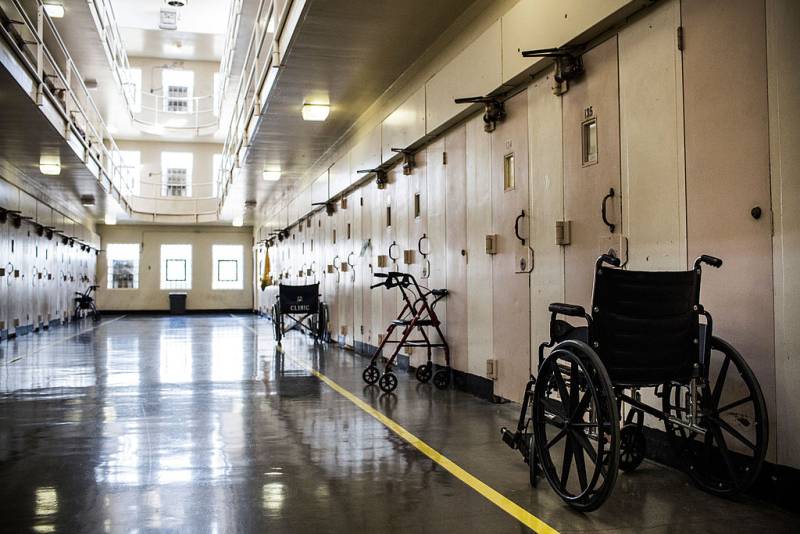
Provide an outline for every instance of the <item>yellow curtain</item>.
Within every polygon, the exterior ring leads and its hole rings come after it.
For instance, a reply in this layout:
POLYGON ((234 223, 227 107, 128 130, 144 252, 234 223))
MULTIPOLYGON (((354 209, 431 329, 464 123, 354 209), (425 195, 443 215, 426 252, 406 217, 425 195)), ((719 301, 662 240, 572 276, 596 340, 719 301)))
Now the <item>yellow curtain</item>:
POLYGON ((273 281, 270 272, 270 266, 269 247, 267 247, 266 252, 264 264, 264 270, 262 275, 261 282, 260 286, 262 291, 268 286, 272 285, 273 281))

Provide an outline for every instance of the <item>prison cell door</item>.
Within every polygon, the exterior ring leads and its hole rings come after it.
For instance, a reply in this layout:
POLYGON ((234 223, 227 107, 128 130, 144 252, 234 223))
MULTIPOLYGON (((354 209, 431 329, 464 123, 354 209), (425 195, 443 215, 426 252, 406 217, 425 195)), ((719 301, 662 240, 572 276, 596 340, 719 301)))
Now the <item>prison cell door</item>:
POLYGON ((384 254, 382 237, 383 217, 382 193, 372 181, 362 188, 364 199, 364 217, 368 230, 366 234, 370 241, 369 248, 365 251, 364 256, 368 262, 368 266, 365 272, 365 312, 369 309, 369 314, 365 316, 365 330, 367 330, 367 343, 372 347, 377 347, 380 342, 379 336, 384 330, 381 319, 382 301, 384 292, 382 288, 370 289, 371 285, 378 283, 379 279, 375 278, 373 274, 386 271, 379 264, 379 257, 384 254))
MULTIPOLYGON (((776 414, 771 222, 770 197, 769 138, 766 59, 765 6, 763 2, 713 0, 709 1, 683 1, 682 20, 685 38, 684 63, 688 249, 690 261, 701 254, 710 254, 724 259, 724 266, 718 271, 706 268, 703 278, 701 302, 714 317, 714 333, 731 342, 744 357, 757 376, 773 422, 776 414)), ((775 461, 775 439, 771 439, 767 460, 775 461)), ((780 410, 793 410, 793 406, 783 406, 780 410)))
POLYGON ((462 371, 468 371, 467 302, 467 267, 468 257, 466 227, 466 126, 462 124, 448 133, 445 139, 446 164, 445 169, 446 191, 445 200, 446 212, 446 276, 448 293, 447 297, 447 336, 450 349, 452 368, 462 371))
POLYGON ((493 261, 493 356, 497 361, 497 378, 494 393, 504 398, 520 401, 530 372, 530 304, 529 281, 534 259, 527 229, 529 225, 528 110, 527 94, 523 92, 505 102, 506 118, 492 134, 491 174, 493 230, 497 237, 496 250, 493 261))
MULTIPOLYGON (((446 138, 441 137, 427 147, 426 164, 427 200, 427 235, 429 270, 429 277, 426 281, 426 286, 430 288, 447 288, 446 253, 446 167, 445 163, 446 145, 446 138)), ((447 336, 448 314, 448 298, 444 298, 436 307, 436 313, 443 326, 442 330, 447 336)), ((435 363, 444 365, 443 351, 439 349, 433 351, 435 363)), ((432 331, 428 329, 429 336, 432 331)))
POLYGON ((530 189, 531 223, 531 233, 535 254, 536 264, 531 276, 531 320, 532 368, 535 372, 538 367, 538 345, 549 338, 550 315, 548 308, 550 303, 564 301, 564 245, 557 244, 556 235, 556 224, 563 220, 564 198, 562 144, 562 100, 552 93, 553 74, 551 70, 539 75, 528 88, 530 157, 531 163, 530 189))
POLYGON ((340 201, 341 215, 341 225, 340 269, 342 270, 340 280, 340 323, 343 327, 341 334, 343 338, 344 346, 354 347, 354 308, 355 304, 354 295, 354 274, 356 251, 355 252, 356 242, 353 235, 353 215, 356 207, 352 205, 356 195, 351 195, 340 201))
POLYGON ((625 261, 626 250, 625 241, 621 234, 621 201, 618 68, 617 37, 614 36, 584 54, 583 58, 586 74, 579 80, 570 84, 568 92, 562 96, 564 183, 564 215, 571 227, 570 244, 565 246, 565 297, 567 302, 588 308, 590 304, 594 272, 593 267, 597 257, 611 249, 625 261))
MULTIPOLYGON (((408 235, 409 247, 412 252, 411 262, 408 267, 410 272, 422 286, 427 286, 429 273, 427 256, 430 245, 427 233, 428 229, 427 222, 427 150, 421 150, 415 154, 415 167, 407 178, 409 182, 407 193, 409 201, 409 226, 408 235)), ((415 367, 423 364, 427 357, 425 351, 420 349, 414 349, 410 358, 410 364, 415 367)))
MULTIPOLYGON (((397 182, 403 178, 402 173, 396 165, 386 173, 388 182, 382 192, 384 211, 384 224, 382 229, 383 239, 383 246, 381 254, 386 255, 388 264, 384 272, 401 271, 402 261, 402 238, 405 233, 401 229, 401 204, 398 193, 400 186, 397 182)), ((382 301, 382 327, 383 331, 397 318, 399 302, 401 302, 399 288, 394 288, 388 291, 384 291, 382 301)), ((394 349, 395 345, 389 345, 384 351, 384 356, 388 357, 394 349)), ((399 339, 400 330, 396 330, 390 339, 395 340, 399 339)))
POLYGON ((9 263, 10 259, 9 231, 10 225, 10 219, 3 224, 0 224, 0 337, 5 337, 9 326, 9 317, 10 299, 8 295, 10 286, 11 278, 9 263))
POLYGON ((364 315, 363 292, 362 288, 365 280, 364 276, 363 259, 361 255, 363 228, 362 190, 358 189, 349 196, 350 208, 352 215, 352 225, 351 246, 352 254, 349 258, 349 262, 353 265, 351 269, 353 300, 352 338, 354 350, 358 350, 363 340, 362 328, 364 315))

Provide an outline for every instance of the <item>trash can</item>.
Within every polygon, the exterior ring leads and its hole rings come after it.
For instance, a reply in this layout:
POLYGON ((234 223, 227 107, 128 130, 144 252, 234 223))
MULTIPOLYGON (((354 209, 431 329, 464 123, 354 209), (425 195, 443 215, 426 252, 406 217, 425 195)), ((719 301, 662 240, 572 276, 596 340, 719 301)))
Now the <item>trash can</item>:
POLYGON ((178 315, 185 314, 186 310, 186 305, 187 293, 169 293, 170 314, 174 315, 178 315))

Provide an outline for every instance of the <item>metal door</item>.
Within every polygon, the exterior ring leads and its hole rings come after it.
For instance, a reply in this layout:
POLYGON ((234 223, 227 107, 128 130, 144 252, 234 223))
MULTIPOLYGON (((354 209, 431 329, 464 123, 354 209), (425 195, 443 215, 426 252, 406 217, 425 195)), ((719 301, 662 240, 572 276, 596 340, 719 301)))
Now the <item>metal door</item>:
POLYGON ((565 296, 567 302, 588 307, 591 299, 594 262, 598 256, 612 249, 624 259, 626 253, 621 231, 619 99, 617 37, 614 36, 584 54, 583 58, 586 74, 578 81, 570 85, 569 91, 562 96, 563 128, 564 198, 565 219, 571 221, 571 244, 565 247, 565 296))
MULTIPOLYGON (((400 271, 402 260, 402 235, 399 229, 400 223, 400 218, 399 210, 400 204, 397 193, 398 189, 398 179, 402 177, 402 173, 396 166, 387 172, 388 183, 382 192, 384 212, 382 232, 383 238, 383 248, 381 254, 387 255, 388 261, 387 267, 383 272, 400 271)), ((388 291, 383 291, 381 321, 383 331, 396 319, 398 313, 399 291, 396 287, 388 291)), ((390 345, 384 352, 384 356, 389 356, 395 345, 390 345)), ((391 339, 395 340, 399 338, 397 329, 391 339)))
MULTIPOLYGON (((775 382, 773 297, 768 114, 766 61, 765 2, 708 0, 682 2, 682 20, 685 38, 684 63, 688 250, 690 260, 703 253, 721 257, 725 263, 719 271, 709 272, 703 276, 702 303, 714 317, 714 332, 732 343, 743 355, 759 379, 771 417, 775 420, 775 382)), ((775 459, 775 439, 770 439, 769 459, 775 459)))
MULTIPOLYGON (((427 200, 427 232, 429 277, 426 286, 430 288, 447 288, 446 220, 446 167, 445 163, 446 151, 446 139, 442 136, 427 147, 426 164, 427 200)), ((448 299, 444 298, 436 307, 437 315, 443 324, 443 331, 447 336, 448 313, 448 299)), ((444 364, 443 352, 440 348, 434 351, 436 363, 444 364)))
POLYGON ((447 298, 447 336, 451 357, 452 368, 462 371, 468 371, 467 306, 467 265, 468 259, 466 226, 467 222, 466 211, 466 126, 462 124, 447 134, 445 138, 446 163, 445 168, 446 193, 445 197, 446 239, 446 276, 448 293, 447 298))
MULTIPOLYGON (((408 267, 409 271, 421 285, 427 287, 430 270, 428 257, 430 242, 427 233, 428 229, 427 220, 427 202, 428 198, 427 183, 427 150, 421 150, 414 155, 415 166, 408 177, 409 185, 407 196, 409 203, 409 213, 408 238, 409 246, 412 252, 412 262, 408 267)), ((410 364, 415 367, 425 363, 427 357, 424 350, 415 349, 410 356, 410 364)))
POLYGON ((496 254, 493 260, 493 356, 498 361, 495 394, 508 399, 520 400, 529 375, 530 341, 530 311, 529 274, 533 267, 532 249, 527 230, 529 223, 528 172, 528 115, 527 94, 523 92, 506 101, 505 105, 507 117, 492 134, 492 149, 491 172, 493 231, 497 235, 496 254))

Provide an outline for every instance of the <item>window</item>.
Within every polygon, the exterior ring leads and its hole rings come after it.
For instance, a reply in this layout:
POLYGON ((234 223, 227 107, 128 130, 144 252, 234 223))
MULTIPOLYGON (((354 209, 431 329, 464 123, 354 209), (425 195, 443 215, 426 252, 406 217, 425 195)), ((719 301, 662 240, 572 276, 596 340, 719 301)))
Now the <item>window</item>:
POLYGON ((131 107, 131 112, 136 113, 141 112, 142 77, 141 68, 131 68, 127 70, 128 78, 128 84, 127 88, 129 100, 131 107))
POLYGON ((596 164, 598 160, 598 152, 597 137, 596 118, 592 118, 582 123, 582 164, 585 166, 596 164))
POLYGON ((193 153, 185 152, 162 152, 162 196, 170 196, 183 197, 192 195, 192 190, 191 186, 192 182, 193 153))
POLYGON ((513 153, 504 156, 504 191, 514 190, 515 186, 515 178, 514 155, 513 153))
POLYGON ((139 255, 139 244, 108 244, 106 249, 107 263, 107 287, 110 289, 138 289, 139 255))
POLYGON ((218 290, 223 289, 243 289, 243 245, 212 245, 212 259, 213 263, 212 270, 212 289, 218 290))
POLYGON ((194 76, 194 72, 189 70, 164 69, 162 72, 162 83, 164 99, 163 109, 165 112, 188 113, 193 111, 192 100, 193 96, 194 76))
POLYGON ((191 289, 192 271, 192 246, 181 244, 163 244, 161 247, 161 281, 160 286, 162 290, 167 289, 191 289))
POLYGON ((141 155, 140 151, 119 150, 116 163, 120 171, 122 180, 125 185, 132 193, 136 195, 140 194, 140 181, 141 155))
POLYGON ((222 154, 214 154, 212 164, 212 173, 211 196, 215 198, 219 196, 219 189, 221 184, 222 162, 222 154))

